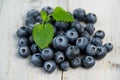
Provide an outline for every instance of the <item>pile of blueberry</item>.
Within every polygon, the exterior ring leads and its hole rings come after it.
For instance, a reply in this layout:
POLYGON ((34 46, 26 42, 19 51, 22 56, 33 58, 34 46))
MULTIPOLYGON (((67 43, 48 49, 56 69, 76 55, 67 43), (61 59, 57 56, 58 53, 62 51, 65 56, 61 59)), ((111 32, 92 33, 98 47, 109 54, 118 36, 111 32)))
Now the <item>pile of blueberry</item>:
MULTIPOLYGON (((50 45, 46 48, 42 49, 38 48, 38 47, 35 43, 32 37, 32 30, 35 24, 41 23, 42 21, 39 10, 34 9, 30 10, 26 15, 25 25, 17 30, 17 35, 19 38, 18 44, 19 46, 18 52, 21 57, 26 58, 29 56, 31 56, 31 61, 33 64, 34 65, 38 67, 43 67, 45 71, 46 72, 50 73, 54 71, 58 65, 58 67, 60 70, 67 71, 70 67, 74 68, 78 68, 81 66, 85 68, 90 68, 94 66, 95 64, 95 59, 98 60, 99 60, 105 57, 109 51, 110 52, 113 48, 113 45, 110 43, 101 44, 104 42, 102 40, 105 36, 105 32, 101 30, 98 30, 94 33, 95 30, 94 23, 96 23, 97 19, 96 15, 92 13, 90 13, 86 14, 85 10, 78 8, 73 11, 73 15, 69 11, 68 13, 72 15, 74 18, 75 20, 76 21, 67 23, 68 22, 59 22, 55 21, 51 16, 49 23, 50 23, 53 25, 54 29, 54 36, 53 40, 50 45), (81 24, 82 21, 82 24, 84 21, 85 25, 81 24)), ((51 14, 53 11, 54 10, 50 7, 44 7, 42 10, 46 11, 47 14, 51 14)))

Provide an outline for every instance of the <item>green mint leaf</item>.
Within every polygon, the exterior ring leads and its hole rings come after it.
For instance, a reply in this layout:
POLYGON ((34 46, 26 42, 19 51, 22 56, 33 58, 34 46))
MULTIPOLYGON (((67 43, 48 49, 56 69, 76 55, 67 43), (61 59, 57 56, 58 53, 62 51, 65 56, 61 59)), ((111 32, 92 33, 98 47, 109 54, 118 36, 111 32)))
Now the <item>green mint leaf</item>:
POLYGON ((71 15, 63 9, 60 7, 56 7, 53 12, 53 18, 57 21, 61 21, 70 22, 74 21, 74 19, 72 15, 71 15))
POLYGON ((48 46, 51 42, 53 38, 54 34, 54 30, 52 25, 48 23, 46 25, 45 23, 43 27, 42 24, 38 24, 34 26, 32 34, 34 40, 37 46, 42 49, 48 47, 48 46))
POLYGON ((49 17, 46 12, 42 10, 41 13, 40 13, 43 21, 46 22, 49 20, 49 17))

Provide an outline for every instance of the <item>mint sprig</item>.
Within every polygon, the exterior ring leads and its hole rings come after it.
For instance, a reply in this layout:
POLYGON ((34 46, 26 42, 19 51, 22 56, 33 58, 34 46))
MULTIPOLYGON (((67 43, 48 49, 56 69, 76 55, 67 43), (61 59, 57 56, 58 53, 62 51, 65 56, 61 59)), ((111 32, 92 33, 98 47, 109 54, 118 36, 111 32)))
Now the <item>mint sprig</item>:
POLYGON ((32 33, 33 38, 36 44, 39 48, 43 49, 47 47, 48 47, 52 40, 54 35, 54 29, 52 25, 52 24, 49 23, 50 18, 51 15, 56 21, 70 22, 74 21, 74 19, 72 15, 71 15, 62 8, 60 7, 56 7, 53 12, 52 14, 48 15, 47 14, 45 11, 41 11, 41 14, 40 12, 42 19, 42 24, 38 24, 34 26, 32 33), (47 21, 48 23, 46 23, 47 21))

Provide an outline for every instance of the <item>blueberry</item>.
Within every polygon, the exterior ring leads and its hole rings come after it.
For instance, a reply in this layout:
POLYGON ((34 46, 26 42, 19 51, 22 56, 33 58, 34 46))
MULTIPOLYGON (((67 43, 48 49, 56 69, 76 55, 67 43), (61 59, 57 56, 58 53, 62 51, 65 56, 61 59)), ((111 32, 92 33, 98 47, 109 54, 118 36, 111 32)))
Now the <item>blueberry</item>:
POLYGON ((112 52, 113 46, 111 43, 105 43, 104 45, 109 53, 111 50, 112 52))
POLYGON ((91 38, 90 34, 86 31, 82 32, 80 36, 82 37, 86 37, 89 41, 91 38))
POLYGON ((48 6, 41 9, 46 12, 48 15, 53 13, 53 9, 50 7, 48 6))
POLYGON ((85 16, 86 14, 85 10, 78 8, 79 9, 75 9, 73 13, 73 16, 78 19, 80 20, 78 21, 82 21, 85 20, 85 16))
POLYGON ((98 45, 102 45, 102 39, 98 38, 94 38, 91 40, 91 44, 93 44, 97 46, 98 45))
POLYGON ((44 48, 41 53, 41 56, 43 60, 49 60, 53 58, 54 57, 54 53, 52 49, 50 48, 44 48))
POLYGON ((107 53, 107 50, 105 46, 97 46, 97 52, 95 56, 94 55, 95 59, 101 59, 105 57, 107 53))
POLYGON ((36 66, 41 67, 43 66, 43 61, 41 57, 40 53, 37 53, 33 54, 31 58, 31 62, 36 66))
POLYGON ((26 58, 30 55, 30 51, 28 47, 26 46, 22 47, 21 46, 18 50, 19 55, 24 58, 26 58))
POLYGON ((31 17, 36 17, 40 15, 39 11, 35 9, 32 9, 28 11, 26 16, 28 17, 26 18, 31 17))
POLYGON ((57 36, 54 38, 52 43, 54 48, 58 50, 66 50, 66 49, 68 46, 68 39, 64 36, 60 36, 62 35, 58 36, 57 36))
POLYGON ((86 25, 85 30, 91 35, 94 33, 95 29, 94 25, 90 23, 86 25))
POLYGON ((64 36, 65 34, 65 32, 63 31, 57 31, 57 33, 56 35, 60 36, 58 35, 64 36))
POLYGON ((84 30, 83 24, 82 26, 80 23, 81 22, 75 21, 71 23, 71 28, 75 28, 78 33, 81 34, 84 30))
POLYGON ((99 31, 96 31, 94 37, 103 39, 105 35, 105 32, 101 30, 97 30, 99 31))
POLYGON ((79 57, 76 58, 71 61, 71 67, 74 68, 80 67, 81 63, 81 58, 79 57))
POLYGON ((66 36, 70 42, 75 42, 78 38, 79 35, 78 34, 76 30, 75 29, 71 29, 66 32, 66 36))
POLYGON ((32 54, 39 52, 38 51, 38 46, 36 44, 32 44, 31 49, 32 54))
POLYGON ((78 47, 76 46, 69 46, 66 51, 66 53, 65 53, 67 58, 69 59, 73 59, 80 55, 80 51, 78 47))
POLYGON ((82 63, 83 67, 88 68, 90 68, 94 66, 95 64, 95 59, 91 56, 87 56, 82 59, 82 63))
POLYGON ((56 63, 58 63, 58 64, 63 62, 65 59, 64 53, 60 51, 57 51, 55 54, 54 58, 55 58, 56 63))
POLYGON ((69 69, 70 65, 68 61, 65 61, 60 64, 60 69, 64 71, 67 71, 69 69))
POLYGON ((94 23, 98 20, 97 19, 96 15, 92 13, 88 13, 86 16, 86 19, 87 23, 94 23))
POLYGON ((88 39, 85 37, 82 37, 78 38, 76 42, 76 47, 77 45, 79 49, 84 50, 88 44, 88 39))
POLYGON ((55 29, 62 30, 66 30, 68 28, 69 24, 65 22, 55 22, 55 25, 53 25, 57 28, 55 29))
POLYGON ((91 44, 88 44, 86 48, 86 51, 87 55, 92 56, 96 55, 97 49, 97 47, 91 44))
POLYGON ((22 27, 18 29, 17 32, 17 36, 20 37, 27 37, 28 35, 27 28, 26 27, 22 27))
POLYGON ((34 42, 32 35, 29 37, 29 41, 32 45, 34 42))
POLYGON ((48 60, 50 61, 45 61, 44 64, 43 69, 44 67, 45 72, 49 73, 53 73, 51 72, 55 71, 56 67, 56 63, 52 60, 48 60))
POLYGON ((23 37, 19 39, 18 42, 19 47, 27 46, 29 43, 27 38, 23 37))

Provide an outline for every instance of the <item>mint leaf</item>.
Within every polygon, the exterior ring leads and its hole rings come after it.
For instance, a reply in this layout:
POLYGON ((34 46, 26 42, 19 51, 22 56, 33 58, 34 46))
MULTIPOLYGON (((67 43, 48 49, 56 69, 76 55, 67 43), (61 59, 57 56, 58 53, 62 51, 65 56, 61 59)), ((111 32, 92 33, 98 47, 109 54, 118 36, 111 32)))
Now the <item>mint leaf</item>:
POLYGON ((48 17, 46 12, 42 10, 41 13, 40 13, 43 21, 46 22, 49 20, 49 17, 48 17))
POLYGON ((51 42, 53 38, 54 32, 53 26, 51 24, 47 23, 48 24, 44 24, 42 27, 42 24, 38 24, 34 26, 32 34, 34 40, 37 46, 42 49, 46 47, 48 47, 48 46, 51 42))
POLYGON ((57 21, 61 21, 70 22, 74 21, 74 19, 72 15, 71 15, 63 9, 60 7, 56 7, 53 12, 53 18, 57 21))

